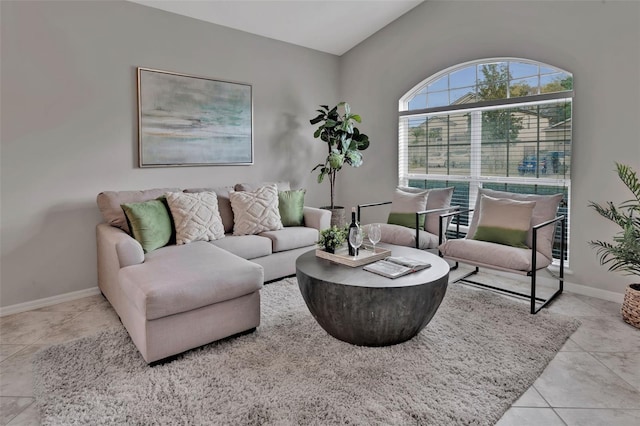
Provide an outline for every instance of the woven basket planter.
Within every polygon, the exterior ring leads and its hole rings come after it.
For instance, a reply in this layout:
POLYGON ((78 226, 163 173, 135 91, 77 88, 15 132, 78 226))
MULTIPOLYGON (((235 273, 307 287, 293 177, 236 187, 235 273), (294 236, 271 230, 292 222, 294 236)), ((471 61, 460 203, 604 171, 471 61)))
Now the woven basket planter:
POLYGON ((621 311, 622 315, 624 321, 640 329, 640 284, 630 284, 626 289, 621 311))

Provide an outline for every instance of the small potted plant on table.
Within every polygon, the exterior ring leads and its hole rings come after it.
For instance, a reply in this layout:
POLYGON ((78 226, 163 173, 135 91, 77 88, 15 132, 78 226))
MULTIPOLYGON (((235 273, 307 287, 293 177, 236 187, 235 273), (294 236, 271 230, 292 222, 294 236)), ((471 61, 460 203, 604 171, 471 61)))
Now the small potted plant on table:
POLYGON ((596 210, 599 214, 617 224, 622 229, 613 238, 614 244, 598 241, 591 241, 590 244, 597 249, 598 256, 601 264, 609 266, 609 271, 621 270, 624 274, 635 276, 638 282, 629 285, 626 290, 622 308, 622 317, 628 323, 640 329, 640 182, 636 172, 626 165, 616 163, 618 176, 632 193, 634 198, 628 200, 617 206, 611 202, 607 202, 606 206, 591 202, 590 206, 596 210))
POLYGON ((346 241, 346 237, 347 233, 345 228, 334 226, 331 227, 320 231, 320 236, 317 245, 325 249, 324 250, 329 253, 335 253, 336 248, 340 247, 346 241))

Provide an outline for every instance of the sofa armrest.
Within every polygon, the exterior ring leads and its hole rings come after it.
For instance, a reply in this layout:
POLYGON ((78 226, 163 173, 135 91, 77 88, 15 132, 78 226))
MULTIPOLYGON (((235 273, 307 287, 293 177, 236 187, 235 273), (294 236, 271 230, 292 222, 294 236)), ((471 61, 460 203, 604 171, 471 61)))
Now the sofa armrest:
POLYGON ((139 242, 125 232, 118 228, 105 224, 100 224, 97 228, 97 232, 98 244, 102 246, 104 250, 101 254, 104 256, 111 256, 115 253, 120 268, 132 265, 143 263, 145 258, 143 249, 139 242))
POLYGON ((328 210, 305 206, 303 209, 304 221, 306 227, 314 228, 319 231, 330 227, 331 217, 331 212, 328 210))
POLYGON ((144 263, 145 258, 144 251, 140 243, 134 239, 129 237, 116 243, 116 250, 119 262, 121 268, 128 266, 144 263))

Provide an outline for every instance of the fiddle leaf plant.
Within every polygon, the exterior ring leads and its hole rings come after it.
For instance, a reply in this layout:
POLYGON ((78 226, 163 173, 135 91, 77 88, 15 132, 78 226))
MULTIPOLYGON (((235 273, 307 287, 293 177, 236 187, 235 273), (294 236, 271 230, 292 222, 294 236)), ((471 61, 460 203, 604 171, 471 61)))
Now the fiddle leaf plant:
POLYGON ((588 205, 593 208, 602 216, 618 225, 621 229, 613 238, 613 243, 598 241, 590 241, 590 245, 597 249, 600 263, 608 266, 610 271, 621 271, 626 275, 635 275, 640 277, 640 181, 636 172, 627 165, 616 163, 618 176, 631 192, 634 197, 617 206, 610 201, 603 205, 592 202, 588 205))
POLYGON ((311 171, 320 170, 317 179, 318 183, 322 183, 325 177, 328 177, 330 184, 330 208, 335 209, 335 189, 337 172, 346 164, 355 167, 362 166, 363 160, 361 152, 369 147, 369 137, 365 134, 360 132, 354 123, 361 123, 361 116, 352 113, 349 104, 345 102, 341 102, 332 108, 326 105, 320 105, 321 109, 318 109, 319 115, 309 121, 313 125, 321 124, 314 132, 314 138, 319 138, 327 144, 328 154, 324 163, 319 163, 311 171))

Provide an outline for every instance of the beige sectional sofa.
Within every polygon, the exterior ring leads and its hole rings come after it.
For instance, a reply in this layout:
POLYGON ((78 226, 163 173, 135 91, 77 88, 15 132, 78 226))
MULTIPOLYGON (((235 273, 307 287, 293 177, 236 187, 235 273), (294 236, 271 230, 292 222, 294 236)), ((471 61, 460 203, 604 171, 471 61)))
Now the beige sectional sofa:
MULTIPOLYGON (((314 248, 318 237, 318 231, 329 226, 331 215, 329 211, 304 206, 304 226, 296 226, 250 235, 232 236, 234 218, 229 198, 232 190, 250 190, 258 185, 239 184, 234 187, 180 189, 176 188, 163 188, 140 191, 101 192, 96 200, 106 222, 97 225, 98 286, 114 308, 146 362, 151 363, 208 343, 256 328, 260 322, 260 290, 264 282, 295 274, 295 259, 301 254, 314 248), (140 243, 130 235, 125 215, 120 206, 125 203, 136 203, 156 199, 166 192, 216 192, 220 216, 225 229, 225 237, 214 241, 197 241, 181 245, 170 245, 145 253, 140 243)), ((278 183, 278 190, 289 190, 288 183, 278 183)))

